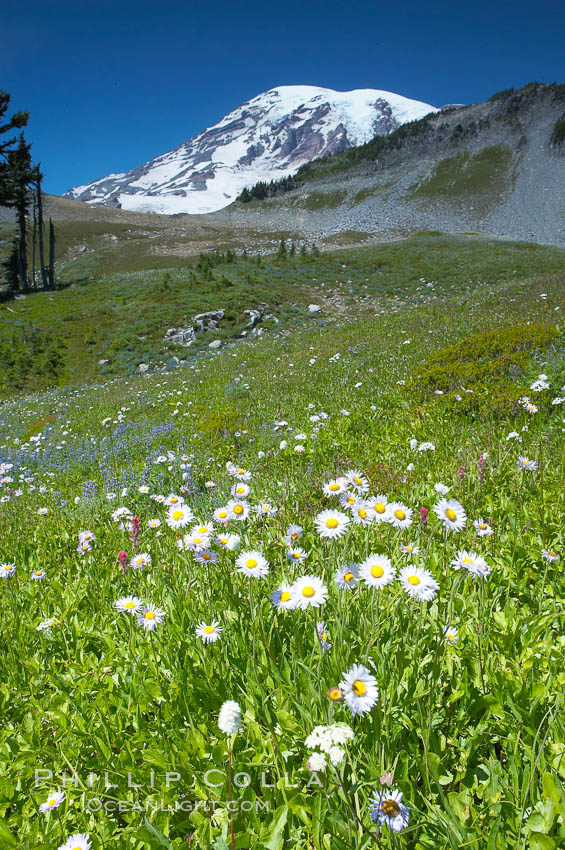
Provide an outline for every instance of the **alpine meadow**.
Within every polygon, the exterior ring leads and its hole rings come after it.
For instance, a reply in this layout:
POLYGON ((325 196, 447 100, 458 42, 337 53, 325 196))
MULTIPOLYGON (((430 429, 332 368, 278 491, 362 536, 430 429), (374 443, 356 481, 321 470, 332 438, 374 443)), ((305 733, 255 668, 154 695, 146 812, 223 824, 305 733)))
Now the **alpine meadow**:
POLYGON ((437 107, 375 88, 343 92, 314 86, 282 86, 257 96, 168 154, 55 195, 43 193, 44 168, 33 164, 23 111, 8 118, 10 96, 0 91, 0 712, 0 849, 8 850, 555 850, 565 847, 564 599, 565 363, 563 324, 565 281, 565 86, 534 83, 469 106, 437 107))

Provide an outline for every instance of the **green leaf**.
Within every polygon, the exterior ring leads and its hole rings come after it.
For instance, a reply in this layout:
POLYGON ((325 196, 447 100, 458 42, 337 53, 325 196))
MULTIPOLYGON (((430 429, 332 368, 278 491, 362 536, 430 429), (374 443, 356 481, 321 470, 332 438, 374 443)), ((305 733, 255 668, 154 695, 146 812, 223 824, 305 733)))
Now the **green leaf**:
POLYGON ((150 834, 159 842, 160 846, 167 848, 167 850, 174 850, 172 843, 169 840, 161 831, 148 820, 147 816, 144 816, 144 822, 145 826, 150 834))
POLYGON ((0 836, 2 847, 10 848, 11 847, 17 847, 18 845, 17 839, 15 837, 4 822, 0 820, 0 836))
POLYGON ((273 817, 268 827, 261 830, 260 839, 267 850, 280 850, 283 846, 283 834, 286 823, 288 811, 288 806, 282 806, 273 813, 273 817))
POLYGON ((529 845, 532 850, 555 850, 557 845, 554 839, 542 833, 535 832, 530 834, 529 839, 529 845))

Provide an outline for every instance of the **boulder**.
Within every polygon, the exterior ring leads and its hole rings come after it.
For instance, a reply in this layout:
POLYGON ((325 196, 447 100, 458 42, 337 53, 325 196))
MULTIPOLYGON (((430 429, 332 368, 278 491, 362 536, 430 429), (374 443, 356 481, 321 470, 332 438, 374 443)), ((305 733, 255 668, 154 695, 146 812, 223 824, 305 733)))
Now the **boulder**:
POLYGON ((145 373, 150 369, 149 365, 144 363, 140 363, 138 366, 138 371, 141 373, 145 373))
POLYGON ((195 340, 195 332, 193 326, 183 328, 183 327, 169 329, 165 337, 165 340, 177 345, 180 345, 186 347, 190 346, 195 340))
POLYGON ((100 366, 104 366, 108 364, 110 361, 107 359, 102 359, 98 361, 98 365, 100 366))
POLYGON ((309 313, 313 314, 317 313, 321 311, 321 307, 319 305, 311 304, 308 307, 309 313))
POLYGON ((264 317, 266 312, 269 308, 267 304, 260 304, 254 309, 249 309, 244 311, 245 314, 249 316, 250 320, 246 326, 247 331, 254 329, 257 324, 262 321, 264 317))
POLYGON ((222 341, 218 339, 211 342, 208 347, 211 349, 216 350, 220 349, 222 345, 222 341))
POLYGON ((217 330, 219 326, 219 322, 225 317, 225 310, 221 309, 216 311, 210 311, 198 314, 193 316, 193 320, 196 324, 199 331, 217 330))

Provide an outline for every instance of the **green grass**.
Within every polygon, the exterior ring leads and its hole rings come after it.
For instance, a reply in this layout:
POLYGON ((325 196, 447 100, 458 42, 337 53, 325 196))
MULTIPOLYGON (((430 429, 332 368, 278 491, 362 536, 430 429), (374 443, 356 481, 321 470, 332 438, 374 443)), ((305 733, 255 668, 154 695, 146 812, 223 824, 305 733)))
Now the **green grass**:
POLYGON ((510 149, 502 145, 486 147, 474 156, 467 152, 443 160, 438 163, 429 177, 412 190, 415 197, 443 197, 467 199, 472 196, 482 195, 489 199, 489 203, 496 203, 504 191, 508 189, 511 177, 512 153, 510 149))
MULTIPOLYGON (((528 278, 536 274, 557 272, 564 267, 565 254, 562 250, 473 236, 457 237, 440 234, 423 234, 381 246, 370 246, 277 260, 272 256, 262 259, 260 267, 251 259, 215 266, 210 280, 192 263, 181 268, 110 273, 52 293, 38 292, 0 307, 1 392, 6 396, 16 391, 37 390, 53 384, 97 381, 102 375, 98 360, 109 359, 103 371, 106 376, 133 373, 140 362, 159 363, 170 362, 172 356, 189 357, 216 338, 227 341, 240 335, 248 320, 243 311, 265 302, 280 322, 266 321, 266 331, 277 333, 314 320, 307 314, 307 304, 319 301, 326 305, 322 320, 342 319, 341 310, 332 305, 332 297, 347 304, 351 319, 371 310, 396 308, 398 299, 417 305, 426 296, 451 294, 469 297, 483 285, 528 278), (187 350, 164 343, 166 329, 188 323, 196 313, 221 308, 228 312, 219 332, 199 336, 196 345, 187 350), (39 356, 30 356, 28 335, 34 334, 39 356), (57 340, 56 370, 49 366, 57 340), (9 366, 16 356, 18 364, 9 366)), ((360 241, 360 234, 341 235, 340 240, 360 241)))
MULTIPOLYGON (((338 323, 297 328, 292 333, 245 341, 212 357, 202 356, 173 373, 64 388, 4 403, 0 408, 0 463, 11 463, 4 492, 0 521, 0 561, 16 563, 16 574, 1 581, 0 654, 1 847, 58 848, 71 833, 89 833, 93 850, 230 849, 228 742, 217 726, 219 708, 229 698, 242 704, 243 726, 231 743, 234 847, 244 850, 458 850, 462 848, 557 850, 564 842, 565 727, 562 713, 564 600, 562 406, 551 404, 565 382, 565 361, 560 347, 563 282, 562 253, 538 247, 436 235, 380 247, 336 252, 309 261, 264 266, 273 291, 313 276, 345 293, 365 285, 383 300, 364 314, 356 307, 338 323), (149 494, 183 494, 200 524, 231 497, 227 461, 250 470, 250 503, 269 502, 279 510, 227 526, 241 536, 241 552, 218 551, 218 563, 205 565, 175 545, 178 534, 166 525, 167 509, 149 494), (317 513, 338 503, 324 494, 323 485, 352 468, 367 476, 371 492, 401 502, 414 511, 410 528, 400 530, 387 523, 350 527, 338 541, 322 541, 314 526, 317 513), (364 584, 339 591, 333 576, 344 563, 362 563, 369 554, 387 555, 396 571, 411 563, 431 571, 440 588, 428 603, 409 598, 398 581, 377 590, 364 584), (499 411, 460 405, 448 393, 436 396, 437 376, 423 380, 432 367, 467 368, 461 393, 483 381, 486 363, 515 355, 518 346, 524 357, 503 375, 515 405, 499 411), (315 726, 338 720, 354 728, 343 762, 311 779, 305 740, 315 726), (344 701, 331 703, 326 694, 354 664, 363 664, 376 678, 380 697, 370 711, 354 720, 344 701), (409 827, 396 837, 384 826, 378 838, 368 811, 387 771, 410 809, 409 827), (316 575, 327 588, 327 600, 317 609, 275 611, 269 597, 277 587, 304 574, 316 575), (130 536, 111 516, 122 505, 141 519, 137 551, 151 554, 151 567, 121 570, 117 555, 134 551, 130 536), (438 481, 465 507, 468 519, 463 531, 445 533, 433 511, 438 481), (113 607, 125 595, 135 595, 166 613, 153 633, 113 607), (271 565, 267 577, 254 580, 236 570, 238 553, 258 548, 271 565), (461 548, 482 555, 492 570, 487 581, 451 567, 461 548), (302 525, 306 565, 290 564, 283 536, 291 522, 302 525), (197 624, 214 619, 223 627, 219 642, 206 645, 195 635, 197 624), (37 809, 56 789, 65 789, 66 802, 47 816, 37 809), (88 528, 97 537, 90 552, 77 553, 78 534, 88 528), (479 539, 472 521, 482 516, 495 533, 479 539), (323 619, 331 648, 323 652, 315 625, 323 619), (530 415, 517 402, 523 395, 533 396, 539 412, 530 415), (551 388, 535 394, 529 386, 543 371, 551 388), (537 472, 517 468, 519 454, 536 460, 537 472), (445 642, 444 626, 459 629, 456 646, 445 642), (47 617, 57 620, 49 634, 36 629, 47 617), (543 560, 543 548, 557 551, 558 563, 543 560), (435 445, 429 452, 410 448, 413 441, 435 445), (29 578, 40 567, 47 572, 42 583, 29 578), (151 518, 161 519, 160 534, 146 525, 151 518), (400 548, 411 542, 420 550, 409 556, 400 548), (430 508, 426 526, 420 522, 420 507, 430 508), (409 383, 421 373, 418 392, 409 383)), ((52 312, 60 299, 86 296, 92 284, 53 296, 52 312)), ((123 299, 137 276, 112 283, 123 299)), ((85 330, 97 329, 101 311, 85 330)), ((487 390, 497 398, 496 376, 487 390)))
POLYGON ((329 192, 312 192, 303 197, 300 197, 295 203, 296 206, 310 211, 314 211, 324 209, 336 209, 341 205, 347 196, 345 191, 336 190, 329 192))

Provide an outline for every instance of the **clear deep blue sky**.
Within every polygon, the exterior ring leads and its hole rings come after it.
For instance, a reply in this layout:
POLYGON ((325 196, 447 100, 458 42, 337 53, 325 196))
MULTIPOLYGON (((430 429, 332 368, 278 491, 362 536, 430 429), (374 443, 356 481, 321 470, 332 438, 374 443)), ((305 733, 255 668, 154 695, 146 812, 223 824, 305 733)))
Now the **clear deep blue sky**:
POLYGON ((190 138, 249 98, 276 85, 312 84, 344 91, 356 88, 381 88, 439 106, 451 102, 475 103, 502 89, 532 81, 565 83, 565 6, 562 0, 490 0, 436 2, 345 0, 230 1, 114 0, 29 0, 3 0, 0 15, 0 88, 11 92, 13 107, 32 112, 28 132, 35 160, 43 164, 46 191, 57 193, 113 172, 126 171, 190 138))

